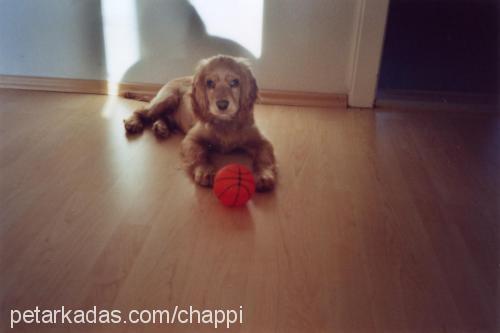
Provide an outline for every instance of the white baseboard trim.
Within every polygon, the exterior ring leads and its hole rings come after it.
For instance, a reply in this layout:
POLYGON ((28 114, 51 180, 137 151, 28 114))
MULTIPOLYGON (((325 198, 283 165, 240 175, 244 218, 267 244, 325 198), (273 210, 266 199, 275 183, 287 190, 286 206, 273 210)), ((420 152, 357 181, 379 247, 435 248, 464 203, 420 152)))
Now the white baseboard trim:
MULTIPOLYGON (((149 83, 128 83, 124 82, 114 83, 103 80, 93 80, 61 78, 6 75, 0 75, 0 88, 61 92, 82 93, 126 96, 128 93, 139 96, 144 96, 144 99, 148 99, 155 95, 162 85, 149 83)), ((347 108, 347 95, 341 94, 289 91, 273 90, 262 89, 260 93, 259 103, 270 105, 281 105, 330 108, 347 108)))

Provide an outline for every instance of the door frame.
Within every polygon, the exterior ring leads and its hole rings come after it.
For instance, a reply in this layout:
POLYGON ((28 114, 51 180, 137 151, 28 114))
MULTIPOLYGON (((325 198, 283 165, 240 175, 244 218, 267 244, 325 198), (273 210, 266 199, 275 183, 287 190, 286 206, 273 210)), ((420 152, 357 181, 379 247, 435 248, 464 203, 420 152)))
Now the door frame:
POLYGON ((358 0, 356 12, 354 31, 354 38, 352 54, 351 67, 347 77, 348 89, 348 104, 352 107, 372 108, 374 106, 383 46, 390 0, 358 0))

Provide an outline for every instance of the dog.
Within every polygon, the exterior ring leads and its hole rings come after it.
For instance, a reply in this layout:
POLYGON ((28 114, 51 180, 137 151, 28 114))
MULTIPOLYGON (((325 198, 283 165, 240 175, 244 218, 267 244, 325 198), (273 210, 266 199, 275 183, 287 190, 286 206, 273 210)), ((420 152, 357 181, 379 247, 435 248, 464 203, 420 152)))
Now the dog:
POLYGON ((186 171, 198 185, 212 187, 216 170, 211 160, 211 152, 229 153, 237 149, 246 151, 252 158, 257 191, 270 191, 275 187, 277 175, 276 161, 272 144, 266 139, 255 125, 253 113, 254 104, 258 96, 258 85, 247 60, 224 55, 218 55, 200 61, 193 76, 175 79, 165 84, 147 106, 135 111, 130 118, 123 121, 127 134, 141 133, 146 124, 152 124, 152 130, 158 138, 167 138, 173 129, 178 129, 185 134, 181 144, 181 155, 186 171))

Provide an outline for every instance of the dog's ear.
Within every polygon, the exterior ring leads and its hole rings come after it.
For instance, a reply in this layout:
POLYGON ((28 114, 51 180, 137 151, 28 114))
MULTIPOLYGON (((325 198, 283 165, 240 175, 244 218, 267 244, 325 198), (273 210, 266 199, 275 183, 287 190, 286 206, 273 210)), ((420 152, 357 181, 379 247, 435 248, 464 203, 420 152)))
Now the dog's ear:
POLYGON ((258 96, 258 88, 256 80, 252 72, 249 61, 244 58, 237 58, 236 60, 241 69, 243 75, 241 79, 241 87, 240 108, 246 111, 251 111, 256 100, 258 96))
POLYGON ((191 98, 192 100, 193 111, 197 117, 203 120, 208 120, 209 116, 208 111, 208 99, 206 93, 205 71, 204 69, 208 62, 205 58, 198 63, 196 68, 194 77, 193 78, 191 98))

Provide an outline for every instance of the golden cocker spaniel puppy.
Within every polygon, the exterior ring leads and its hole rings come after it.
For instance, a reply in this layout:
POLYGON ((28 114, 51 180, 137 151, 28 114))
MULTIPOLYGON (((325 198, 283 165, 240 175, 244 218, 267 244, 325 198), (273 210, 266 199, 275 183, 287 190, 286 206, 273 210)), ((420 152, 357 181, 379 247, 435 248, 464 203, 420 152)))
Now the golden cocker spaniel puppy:
POLYGON ((215 151, 226 153, 238 149, 242 149, 252 156, 257 191, 268 191, 273 189, 276 181, 277 169, 272 145, 260 132, 254 123, 253 107, 258 95, 258 87, 247 60, 223 55, 219 55, 200 61, 194 76, 175 79, 165 85, 145 108, 135 111, 132 116, 124 121, 125 128, 128 133, 137 133, 142 131, 145 124, 152 123, 152 129, 157 137, 166 138, 174 127, 185 133, 181 149, 186 170, 196 183, 203 186, 212 186, 216 170, 211 161, 210 154, 215 151))

